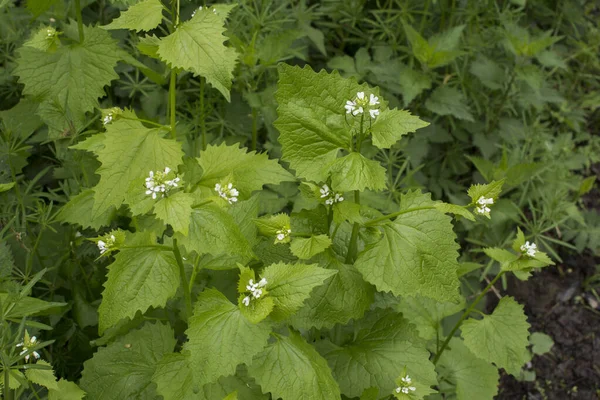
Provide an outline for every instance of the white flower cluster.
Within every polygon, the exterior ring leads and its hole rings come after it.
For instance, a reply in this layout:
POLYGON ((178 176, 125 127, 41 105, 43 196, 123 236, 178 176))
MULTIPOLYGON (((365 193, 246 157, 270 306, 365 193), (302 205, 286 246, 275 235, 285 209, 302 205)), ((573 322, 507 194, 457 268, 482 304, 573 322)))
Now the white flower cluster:
POLYGON ((151 195, 153 199, 157 199, 157 194, 161 194, 163 198, 171 189, 178 187, 179 177, 176 177, 172 179, 167 179, 167 176, 171 170, 169 167, 166 167, 164 172, 160 172, 154 173, 154 171, 149 171, 149 176, 145 180, 145 185, 147 189, 144 194, 151 195))
POLYGON ((222 198, 226 200, 231 204, 238 201, 239 191, 235 188, 234 188, 232 183, 227 183, 229 184, 223 185, 217 183, 214 189, 218 194, 222 198))
MULTIPOLYGON (((23 349, 20 353, 20 356, 26 355, 25 356, 25 361, 28 362, 30 357, 30 354, 25 355, 29 350, 32 346, 33 348, 37 342, 37 340, 36 336, 32 336, 29 340, 27 340, 28 336, 27 334, 24 341, 16 345, 16 347, 20 347, 23 349)), ((40 359, 40 354, 36 351, 32 351, 31 355, 33 355, 35 359, 40 359)))
POLYGON ((488 205, 492 205, 494 202, 493 198, 486 198, 482 196, 477 200, 477 204, 479 204, 479 206, 475 208, 475 211, 479 214, 485 214, 490 212, 491 210, 488 206, 488 205))
POLYGON ((263 292, 261 288, 265 287, 268 283, 266 279, 262 278, 258 283, 254 283, 252 278, 250 279, 246 288, 251 294, 245 297, 242 301, 245 306, 249 306, 251 299, 259 299, 263 292))
POLYGON ((103 119, 103 125, 106 125, 112 122, 113 120, 113 115, 112 113, 108 113, 103 119))
POLYGON ((409 376, 409 375, 404 376, 406 377, 401 378, 402 384, 402 386, 400 386, 395 389, 396 393, 401 393, 408 394, 411 392, 413 392, 417 389, 413 386, 410 386, 412 380, 409 376))
POLYGON ((107 251, 114 245, 116 240, 115 236, 111 234, 106 240, 107 241, 99 240, 97 243, 101 255, 103 254, 107 251))
POLYGON ((364 92, 357 92, 357 97, 353 100, 348 100, 345 105, 346 113, 355 116, 359 114, 363 114, 367 110, 368 110, 370 117, 374 119, 380 114, 379 110, 376 106, 380 104, 378 97, 370 93, 368 100, 364 92))
POLYGON ((276 231, 276 238, 275 243, 280 243, 284 241, 289 237, 291 233, 291 229, 282 228, 282 229, 276 231))
POLYGON ((326 198, 325 203, 325 204, 329 205, 333 205, 335 203, 342 202, 345 198, 338 193, 335 193, 331 191, 327 184, 324 184, 320 190, 321 196, 319 197, 324 198, 326 198))
POLYGON ((46 31, 47 38, 51 38, 55 35, 56 31, 52 28, 47 28, 46 31))
POLYGON ((520 250, 530 257, 535 257, 537 250, 537 246, 535 243, 531 243, 527 240, 521 247, 520 245, 520 250))
MULTIPOLYGON (((200 12, 203 8, 203 6, 200 6, 198 9, 193 12, 191 16, 194 17, 199 10, 200 12)), ((213 6, 212 11, 215 14, 217 14, 217 11, 213 6)))

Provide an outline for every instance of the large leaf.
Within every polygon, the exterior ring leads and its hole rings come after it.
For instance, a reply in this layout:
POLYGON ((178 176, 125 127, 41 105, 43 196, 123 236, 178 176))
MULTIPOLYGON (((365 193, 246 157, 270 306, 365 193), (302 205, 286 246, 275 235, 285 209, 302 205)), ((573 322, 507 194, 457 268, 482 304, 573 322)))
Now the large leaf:
POLYGON ((482 400, 492 400, 498 391, 498 382, 499 378, 497 369, 489 363, 478 358, 472 353, 468 349, 459 338, 453 338, 450 342, 448 347, 442 354, 436 367, 440 372, 440 382, 448 380, 455 385, 457 400, 469 400, 473 399, 482 400))
POLYGON ((373 190, 382 190, 386 188, 386 171, 379 162, 367 158, 357 152, 353 152, 345 156, 337 159, 331 164, 330 171, 332 175, 332 188, 339 192, 344 192, 356 190, 362 191, 367 188, 373 190))
MULTIPOLYGON (((146 190, 144 183, 150 171, 161 171, 168 167, 174 170, 181 162, 183 154, 181 150, 181 146, 177 141, 163 138, 159 129, 149 129, 145 127, 138 121, 123 118, 108 124, 102 148, 97 148, 96 152, 98 159, 102 164, 97 172, 100 176, 100 181, 94 189, 94 203, 92 209, 92 218, 96 219, 112 207, 119 207, 129 197, 134 199, 151 197, 144 194, 146 190)), ((130 205, 138 203, 129 199, 130 205)))
POLYGON ((290 246, 290 249, 293 254, 300 259, 309 259, 317 254, 321 253, 330 246, 332 243, 330 239, 327 235, 322 234, 320 235, 312 235, 307 238, 294 238, 290 246))
POLYGON ((190 193, 178 192, 174 194, 160 199, 154 206, 154 214, 166 224, 170 224, 175 232, 178 232, 184 235, 188 234, 191 215, 192 211, 191 207, 194 201, 194 197, 190 193))
POLYGON ((158 54, 162 60, 168 63, 173 67, 191 71, 197 75, 204 77, 229 101, 231 84, 237 57, 236 51, 232 48, 226 47, 223 43, 227 38, 223 36, 225 19, 234 5, 216 5, 198 10, 191 19, 180 24, 172 34, 160 40, 158 47, 158 54))
POLYGON ((115 260, 108 268, 108 278, 104 285, 103 298, 99 308, 99 330, 100 334, 123 318, 133 318, 138 310, 144 312, 150 307, 164 307, 168 299, 174 296, 179 286, 179 269, 173 253, 162 248, 147 246, 134 247, 123 249, 115 256, 115 260))
POLYGON ((379 309, 355 325, 355 332, 353 340, 340 347, 327 340, 319 343, 318 348, 320 353, 326 358, 341 389, 342 393, 349 397, 358 397, 366 388, 378 386, 380 393, 392 393, 396 386, 395 379, 402 374, 405 368, 414 380, 423 384, 415 394, 420 399, 427 394, 435 392, 428 387, 437 384, 436 376, 433 365, 429 360, 430 355, 426 348, 426 342, 419 337, 415 329, 397 313, 390 310, 383 310, 379 309))
POLYGON ((434 209, 419 209, 423 207, 434 206, 429 194, 424 195, 417 192, 411 192, 401 197, 401 211, 405 211, 392 222, 382 225, 383 235, 380 240, 366 246, 364 251, 360 253, 355 265, 368 282, 372 283, 381 291, 389 291, 398 296, 409 296, 420 295, 440 301, 458 302, 460 298, 458 292, 459 282, 457 276, 458 265, 457 260, 459 247, 456 242, 451 222, 451 218, 434 209))
MULTIPOLYGON (((110 34, 102 29, 84 26, 84 43, 74 43, 67 46, 61 46, 54 52, 46 52, 26 45, 20 49, 16 67, 14 73, 24 85, 23 93, 37 98, 46 110, 61 108, 65 114, 54 114, 52 125, 56 130, 60 131, 71 127, 70 121, 81 119, 87 111, 92 111, 98 104, 98 98, 105 95, 104 86, 109 85, 111 81, 118 78, 117 73, 113 70, 120 59, 120 50, 115 40, 111 38, 110 34)), ((48 121, 48 114, 40 114, 46 123, 48 121)))
POLYGON ((403 136, 418 129, 428 126, 429 123, 423 121, 416 116, 411 115, 410 111, 393 109, 384 111, 379 115, 371 127, 372 139, 374 145, 380 148, 389 148, 393 145, 403 136))
POLYGON ((528 338, 529 325, 522 306, 511 297, 503 297, 492 314, 484 316, 481 320, 470 319, 464 322, 461 329, 465 344, 477 357, 493 363, 514 375, 518 375, 523 365, 530 360, 530 356, 527 347, 529 343, 528 338))
POLYGON ((86 400, 143 399, 155 399, 157 395, 155 391, 156 385, 150 381, 158 362, 164 354, 172 352, 176 342, 173 331, 169 326, 158 323, 147 323, 137 330, 130 332, 104 348, 100 348, 91 359, 85 362, 80 385, 87 393, 86 400))
POLYGON ((158 26, 162 20, 162 16, 163 6, 159 0, 144 0, 132 6, 109 24, 102 27, 105 29, 126 29, 138 31, 148 31, 152 30, 158 26))
POLYGON ((247 152, 246 149, 241 148, 236 144, 229 146, 223 142, 220 146, 210 145, 204 150, 200 152, 200 156, 197 160, 203 171, 200 184, 213 190, 216 183, 220 183, 225 178, 231 179, 231 183, 240 193, 240 198, 249 198, 253 191, 260 190, 265 184, 278 184, 284 181, 295 181, 293 175, 288 172, 275 160, 270 160, 266 153, 247 152))
POLYGON ((339 388, 326 362, 311 345, 307 344, 299 334, 292 332, 288 338, 276 334, 276 341, 268 346, 264 351, 255 357, 252 364, 249 368, 249 374, 255 378, 265 392, 271 392, 274 398, 281 398, 285 400, 305 400, 309 399, 330 400, 340 400, 339 388))
POLYGON ((186 333, 189 340, 184 347, 190 354, 190 363, 193 369, 196 384, 214 383, 219 377, 234 374, 238 364, 247 363, 266 346, 271 329, 268 324, 253 324, 244 317, 237 306, 231 303, 225 296, 215 289, 209 289, 199 295, 193 315, 189 321, 189 327, 186 333))
POLYGON ((336 270, 330 270, 321 268, 315 265, 277 263, 271 265, 264 270, 261 276, 268 280, 267 288, 269 297, 273 298, 275 307, 270 316, 275 319, 284 319, 290 316, 300 308, 309 296, 313 288, 322 284, 324 280, 336 274, 336 270))

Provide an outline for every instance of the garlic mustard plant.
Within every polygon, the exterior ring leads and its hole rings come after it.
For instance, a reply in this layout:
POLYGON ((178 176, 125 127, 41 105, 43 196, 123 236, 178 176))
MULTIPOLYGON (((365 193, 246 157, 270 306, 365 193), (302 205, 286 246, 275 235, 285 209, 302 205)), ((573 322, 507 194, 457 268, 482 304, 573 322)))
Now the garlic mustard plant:
POLYGON ((146 191, 145 194, 150 195, 155 200, 159 195, 162 197, 166 196, 172 190, 179 187, 180 178, 176 176, 172 176, 171 179, 167 179, 170 175, 171 170, 168 166, 162 171, 155 172, 150 170, 149 175, 145 180, 146 191))
POLYGON ((250 295, 246 296, 242 301, 245 306, 249 306, 252 299, 256 299, 260 298, 263 293, 263 288, 268 284, 267 279, 263 278, 258 282, 254 283, 253 279, 249 280, 247 286, 246 284, 246 288, 250 293, 250 295))
POLYGON ((527 241, 522 245, 520 246, 520 250, 530 257, 535 257, 537 252, 537 246, 535 243, 531 243, 527 241))
POLYGON ((492 198, 486 198, 482 196, 476 201, 478 205, 475 209, 476 213, 480 214, 485 215, 489 214, 491 210, 488 206, 494 204, 494 199, 492 198))
POLYGON ((225 200, 230 204, 236 203, 238 201, 239 191, 235 188, 234 188, 232 183, 223 184, 217 183, 214 188, 218 195, 225 200))
POLYGON ((32 355, 34 359, 39 360, 41 356, 37 351, 31 351, 31 347, 32 348, 37 345, 37 340, 36 336, 29 336, 29 334, 26 330, 23 341, 17 344, 16 346, 21 349, 19 355, 24 357, 24 358, 27 363, 32 355))
POLYGON ((355 116, 363 113, 368 111, 370 117, 374 119, 378 116, 380 112, 377 106, 380 104, 378 97, 371 93, 367 99, 365 92, 356 92, 356 97, 351 100, 347 100, 345 105, 346 113, 355 116))
POLYGON ((332 192, 327 184, 324 184, 320 189, 321 196, 320 196, 322 199, 325 198, 325 204, 328 205, 332 205, 336 203, 344 201, 344 197, 338 193, 334 193, 332 192))

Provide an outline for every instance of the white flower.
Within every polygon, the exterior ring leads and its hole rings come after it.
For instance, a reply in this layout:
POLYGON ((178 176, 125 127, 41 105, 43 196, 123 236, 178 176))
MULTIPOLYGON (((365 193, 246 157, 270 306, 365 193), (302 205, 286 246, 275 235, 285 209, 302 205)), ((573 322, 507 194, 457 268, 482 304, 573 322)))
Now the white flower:
MULTIPOLYGON (((192 17, 194 17, 197 12, 197 11, 201 11, 203 8, 202 6, 198 6, 200 7, 192 13, 192 17)), ((215 14, 217 14, 217 12, 215 8, 213 6, 212 11, 215 14)))
POLYGON ((371 93, 367 99, 365 92, 357 92, 355 99, 349 100, 346 101, 345 109, 347 114, 351 114, 354 116, 365 113, 367 110, 371 118, 374 119, 380 114, 380 110, 377 108, 380 103, 378 97, 372 94, 371 93))
POLYGON ((329 190, 329 188, 327 184, 324 184, 320 190, 321 196, 321 198, 328 197, 330 193, 329 190))
POLYGON ((114 245, 116 241, 116 237, 112 234, 107 238, 105 236, 105 240, 98 240, 97 245, 100 251, 101 256, 103 254, 110 249, 114 245))
POLYGON ((246 296, 242 301, 242 302, 245 306, 249 306, 250 301, 250 297, 248 296, 246 296))
POLYGON ((146 192, 144 194, 151 195, 153 199, 156 199, 159 193, 163 197, 172 189, 178 187, 178 182, 180 182, 180 177, 175 177, 172 179, 167 179, 167 175, 172 171, 169 167, 165 167, 163 172, 158 172, 150 171, 148 176, 145 180, 146 192))
POLYGON ((475 208, 475 211, 479 214, 486 214, 490 212, 492 210, 487 206, 493 204, 494 204, 494 202, 493 198, 486 198, 482 196, 476 201, 479 206, 475 208))
POLYGON ((343 196, 342 196, 338 193, 331 192, 327 184, 324 184, 320 190, 321 196, 319 197, 324 198, 326 198, 325 203, 327 205, 332 205, 335 203, 340 202, 344 200, 343 196))
POLYGON ((229 184, 223 185, 217 183, 214 189, 218 194, 222 198, 228 201, 229 204, 233 204, 233 203, 238 201, 239 191, 235 188, 234 188, 232 183, 227 183, 229 184))
POLYGON ((54 36, 55 32, 55 30, 51 28, 47 28, 46 33, 48 38, 50 38, 54 36))
POLYGON ((416 391, 416 388, 414 386, 410 386, 412 379, 407 375, 400 379, 402 383, 395 389, 396 393, 401 393, 408 394, 412 392, 416 391))
POLYGON ((246 284, 246 289, 250 292, 250 296, 246 296, 241 302, 248 307, 252 298, 259 299, 263 293, 262 288, 266 286, 268 282, 264 277, 257 284, 251 279, 249 280, 247 286, 246 284))
POLYGON ((25 361, 28 362, 31 355, 33 355, 35 359, 40 359, 40 355, 37 351, 33 351, 30 356, 30 354, 24 355, 28 353, 30 348, 36 346, 34 345, 38 342, 36 336, 32 336, 29 340, 28 338, 28 334, 26 334, 25 337, 24 341, 16 345, 16 347, 20 347, 23 349, 20 353, 19 355, 21 356, 25 355, 25 361))
POLYGON ((282 229, 276 231, 276 237, 275 244, 280 243, 284 241, 288 238, 291 233, 291 229, 282 228, 282 229))
POLYGON ((537 250, 537 246, 535 243, 531 243, 527 240, 520 248, 521 251, 526 253, 527 256, 531 257, 535 257, 537 250))
POLYGON ((108 113, 103 119, 103 125, 106 125, 112 122, 113 121, 113 117, 112 113, 108 113))

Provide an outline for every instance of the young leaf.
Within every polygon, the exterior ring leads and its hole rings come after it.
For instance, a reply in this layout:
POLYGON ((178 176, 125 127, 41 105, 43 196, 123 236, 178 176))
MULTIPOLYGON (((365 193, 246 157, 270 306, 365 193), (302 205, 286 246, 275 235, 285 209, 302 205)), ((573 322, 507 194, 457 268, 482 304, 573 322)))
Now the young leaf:
POLYGON ((240 198, 249 198, 253 191, 260 190, 267 184, 278 184, 284 181, 295 181, 293 175, 288 172, 275 160, 270 160, 266 153, 247 152, 247 149, 241 148, 236 144, 229 146, 224 143, 218 145, 210 145, 204 150, 200 152, 200 157, 196 159, 204 172, 199 184, 213 190, 216 183, 231 183, 240 193, 240 198), (232 182, 221 182, 228 177, 232 178, 232 182))
POLYGON ((225 296, 215 289, 207 289, 199 295, 193 315, 190 319, 188 329, 186 333, 189 340, 183 347, 190 352, 190 364, 193 370, 195 383, 201 385, 216 381, 219 377, 234 374, 238 364, 247 363, 266 346, 271 329, 268 324, 253 324, 242 315, 239 308, 228 300, 225 296))
POLYGON ((180 24, 172 34, 160 40, 157 53, 163 61, 167 62, 173 68, 179 68, 190 71, 197 75, 202 76, 230 101, 230 89, 237 57, 237 53, 233 48, 227 47, 223 44, 227 38, 223 36, 225 19, 235 5, 218 5, 198 10, 191 19, 180 24), (216 12, 211 11, 214 7, 216 12))
POLYGON ((376 190, 382 190, 386 188, 386 179, 385 175, 386 171, 379 162, 368 159, 358 152, 353 152, 343 157, 338 158, 332 163, 330 169, 332 176, 332 188, 338 192, 344 192, 356 190, 361 191, 367 189, 376 190))
POLYGON ((170 224, 173 228, 173 230, 187 236, 188 234, 190 221, 192 210, 191 206, 194 202, 194 198, 192 194, 181 192, 177 192, 172 195, 163 198, 156 202, 153 210, 155 215, 166 224, 170 224))
POLYGON ((290 229, 290 218, 288 214, 281 213, 275 215, 262 217, 254 220, 254 222, 258 228, 260 233, 266 236, 275 236, 279 230, 285 230, 290 229))
POLYGON ((132 6, 109 24, 101 27, 105 29, 124 29, 135 30, 136 32, 153 30, 162 22, 162 16, 163 6, 159 0, 142 0, 142 1, 132 6))
POLYGON ((445 378, 455 384, 457 400, 469 400, 473 399, 482 400, 493 400, 498 391, 498 383, 499 377, 497 369, 492 365, 475 356, 464 344, 459 338, 453 338, 448 347, 441 356, 436 367, 440 372, 441 377, 440 381, 445 378))
POLYGON ((342 346, 338 346, 327 340, 319 343, 317 347, 330 366, 343 394, 349 397, 358 397, 366 388, 378 386, 380 393, 392 393, 396 386, 394 381, 403 371, 406 367, 414 379, 422 383, 419 392, 415 394, 415 399, 421 399, 428 394, 436 392, 428 387, 437 384, 437 380, 433 365, 429 360, 430 355, 425 346, 425 341, 419 338, 415 328, 398 314, 390 310, 379 309, 356 323, 354 339, 342 346))
POLYGON ((103 143, 104 147, 95 151, 102 166, 96 171, 100 176, 100 181, 94 189, 94 200, 91 217, 96 219, 112 207, 119 207, 129 197, 135 198, 135 194, 150 197, 144 194, 147 188, 143 185, 150 171, 162 171, 167 167, 174 169, 180 164, 183 155, 180 144, 176 140, 162 138, 161 129, 149 129, 145 127, 138 121, 127 119, 119 119, 107 125, 106 137, 103 143))
POLYGON ((494 199, 494 201, 498 199, 502 190, 502 187, 506 179, 502 179, 497 181, 492 181, 488 184, 474 184, 469 188, 467 193, 472 200, 472 204, 476 204, 479 198, 483 197, 486 198, 490 198, 494 199))
POLYGON ((321 253, 331 246, 332 243, 330 239, 327 235, 321 234, 323 235, 313 235, 308 238, 298 237, 293 239, 290 246, 291 251, 294 255, 300 259, 309 259, 318 254, 321 253))
POLYGON ((426 340, 430 340, 435 338, 443 333, 442 320, 446 317, 450 316, 460 311, 464 308, 464 301, 459 304, 447 303, 441 303, 425 297, 418 296, 414 297, 403 297, 400 302, 397 308, 410 323, 414 324, 419 332, 419 336, 426 340))
POLYGON ((133 318, 138 310, 144 312, 150 307, 164 307, 168 299, 174 296, 179 286, 179 267, 172 252, 156 247, 140 246, 132 248, 126 248, 122 250, 115 256, 115 260, 108 268, 108 278, 104 284, 103 299, 99 309, 99 333, 101 334, 107 329, 126 317, 133 318))
POLYGON ((427 40, 418 33, 413 27, 406 23, 403 23, 404 30, 407 38, 411 46, 412 51, 413 55, 423 64, 426 66, 433 53, 434 49, 430 45, 427 40))
POLYGON ((276 320, 282 320, 290 316, 298 310, 309 296, 313 288, 322 284, 324 280, 336 274, 336 271, 320 268, 315 265, 296 264, 292 265, 290 264, 279 263, 270 265, 263 271, 262 275, 268 282, 267 289, 270 297, 273 298, 275 307, 270 316, 276 320))
POLYGON ((373 144, 382 149, 389 148, 397 142, 403 136, 418 129, 428 126, 428 122, 423 121, 418 117, 412 115, 409 111, 403 110, 391 109, 384 111, 380 114, 372 125, 371 130, 373 144))
POLYGON ((409 296, 420 295, 444 302, 457 302, 460 298, 458 291, 459 283, 456 273, 458 266, 457 260, 459 247, 456 242, 451 222, 451 218, 434 209, 418 209, 423 206, 434 206, 429 194, 424 195, 417 192, 409 192, 401 197, 401 211, 407 211, 394 220, 383 225, 383 237, 377 241, 368 245, 359 255, 355 265, 368 282, 372 283, 381 291, 389 291, 398 296, 409 296), (417 210, 409 212, 413 207, 417 210))
POLYGON ((86 392, 89 399, 106 400, 138 398, 155 398, 157 394, 151 380, 158 362, 164 354, 173 352, 176 342, 173 331, 169 326, 158 323, 147 323, 141 328, 130 332, 104 348, 100 348, 91 359, 85 362, 80 383, 82 388, 86 392))
POLYGON ((522 366, 530 359, 527 348, 528 344, 529 326, 527 319, 523 311, 523 306, 519 304, 511 297, 503 297, 492 314, 484 316, 481 320, 470 319, 464 322, 461 328, 465 345, 478 357, 495 364, 500 368, 504 368, 509 374, 518 375, 522 366))
POLYGON ((48 400, 81 400, 85 397, 86 393, 76 384, 72 382, 62 379, 57 382, 57 389, 50 389, 48 395, 48 400))
POLYGON ((36 363, 37 366, 45 366, 49 369, 29 369, 25 370, 25 375, 29 381, 36 384, 41 385, 49 389, 58 389, 57 381, 51 366, 48 362, 40 359, 36 363))
POLYGON ((440 86, 430 96, 425 103, 425 107, 429 110, 440 115, 451 115, 459 119, 473 122, 474 119, 468 106, 465 102, 466 100, 464 94, 460 91, 458 89, 447 86, 440 86))
POLYGON ((436 203, 435 208, 439 211, 443 213, 450 213, 455 215, 459 215, 471 221, 475 221, 475 217, 469 210, 462 206, 457 205, 448 203, 436 203))
POLYGON ((337 383, 334 379, 327 363, 311 345, 307 344, 299 334, 291 332, 289 337, 276 335, 276 341, 268 346, 264 351, 255 357, 249 369, 249 373, 265 391, 271 392, 273 398, 281 398, 287 400, 302 400, 307 399, 340 400, 340 391, 337 383))

